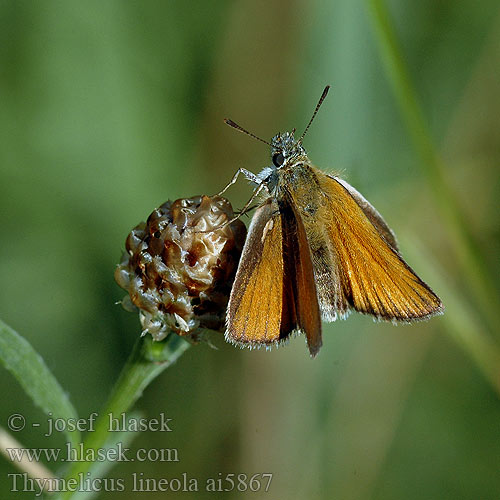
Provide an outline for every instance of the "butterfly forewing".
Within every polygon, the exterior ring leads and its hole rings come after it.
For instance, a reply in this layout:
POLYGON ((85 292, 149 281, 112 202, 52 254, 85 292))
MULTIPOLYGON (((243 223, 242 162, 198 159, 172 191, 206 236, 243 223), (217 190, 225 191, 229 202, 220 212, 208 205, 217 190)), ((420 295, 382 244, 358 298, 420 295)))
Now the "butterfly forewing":
MULTIPOLYGON (((228 305, 226 339, 234 343, 251 345, 270 344, 278 342, 283 334, 281 330, 283 306, 283 270, 281 218, 276 204, 270 199, 256 210, 251 222, 228 305)), ((287 308, 287 312, 294 311, 294 306, 287 308)))
POLYGON ((372 223, 379 233, 394 250, 399 251, 398 245, 396 240, 396 236, 376 209, 354 188, 341 178, 328 175, 327 176, 335 180, 344 187, 362 210, 367 218, 372 223))
POLYGON ((318 220, 324 227, 329 238, 328 246, 332 252, 331 259, 337 265, 343 293, 348 304, 356 310, 365 313, 371 314, 381 319, 408 321, 425 318, 442 311, 441 301, 427 285, 419 278, 398 253, 395 239, 392 232, 373 207, 364 205, 364 198, 345 182, 329 176, 315 169, 320 188, 324 195, 324 202, 318 212, 318 220))

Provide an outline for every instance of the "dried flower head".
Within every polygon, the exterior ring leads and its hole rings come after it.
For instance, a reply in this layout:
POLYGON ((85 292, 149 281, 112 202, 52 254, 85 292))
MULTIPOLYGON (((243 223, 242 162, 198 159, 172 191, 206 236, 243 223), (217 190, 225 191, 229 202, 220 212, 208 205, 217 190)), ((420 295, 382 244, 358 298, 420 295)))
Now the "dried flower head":
POLYGON ((183 336, 194 333, 199 327, 220 330, 224 323, 226 306, 246 234, 245 225, 239 220, 223 225, 234 216, 231 204, 223 197, 197 196, 165 203, 153 211, 146 223, 142 222, 133 229, 126 239, 126 250, 115 272, 115 281, 130 294, 121 302, 127 310, 139 308, 143 334, 150 333, 155 340, 162 340, 171 330, 183 336))

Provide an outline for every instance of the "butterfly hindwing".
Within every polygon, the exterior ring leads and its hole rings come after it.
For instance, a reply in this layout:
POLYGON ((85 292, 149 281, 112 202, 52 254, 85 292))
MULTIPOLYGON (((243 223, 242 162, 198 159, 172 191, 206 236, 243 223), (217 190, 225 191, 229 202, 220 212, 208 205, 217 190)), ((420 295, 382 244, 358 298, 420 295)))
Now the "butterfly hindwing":
POLYGON ((298 328, 306 334, 307 343, 311 356, 316 356, 322 344, 321 329, 321 317, 313 268, 309 245, 302 217, 290 197, 286 194, 280 202, 280 210, 282 218, 282 225, 284 238, 283 245, 283 253, 285 276, 289 277, 295 299, 296 315, 298 328))

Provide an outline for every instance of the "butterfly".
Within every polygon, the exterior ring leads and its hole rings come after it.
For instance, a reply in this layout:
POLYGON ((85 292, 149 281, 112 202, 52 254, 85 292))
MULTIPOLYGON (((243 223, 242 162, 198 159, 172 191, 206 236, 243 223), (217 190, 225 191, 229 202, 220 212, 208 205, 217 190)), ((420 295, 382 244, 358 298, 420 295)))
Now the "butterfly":
POLYGON ((314 167, 301 143, 329 90, 327 85, 306 128, 299 139, 295 139, 295 130, 275 135, 270 143, 247 131, 228 118, 227 124, 271 146, 272 165, 265 168, 257 175, 240 168, 221 194, 242 174, 256 186, 252 197, 242 210, 243 214, 253 201, 265 195, 252 218, 231 292, 227 310, 225 338, 228 342, 244 347, 278 346, 295 334, 305 334, 310 355, 315 358, 322 345, 322 320, 329 322, 347 317, 351 310, 371 315, 376 319, 407 323, 428 318, 443 311, 442 302, 426 283, 422 281, 401 256, 395 235, 375 208, 354 188, 338 176, 326 173, 314 167))

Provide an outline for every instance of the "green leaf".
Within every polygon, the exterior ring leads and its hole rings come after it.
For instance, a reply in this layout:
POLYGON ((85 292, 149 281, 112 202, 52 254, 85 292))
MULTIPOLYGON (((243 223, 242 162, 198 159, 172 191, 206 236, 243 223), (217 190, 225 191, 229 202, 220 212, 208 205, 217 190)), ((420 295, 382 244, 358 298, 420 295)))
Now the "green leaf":
MULTIPOLYGON (((7 370, 11 372, 34 402, 38 406, 46 413, 51 413, 54 419, 59 418, 66 420, 70 419, 78 419, 77 414, 67 395, 47 366, 42 358, 24 338, 11 328, 0 320, 0 360, 7 370)), ((80 442, 79 431, 66 431, 67 438, 74 445, 80 442)))

